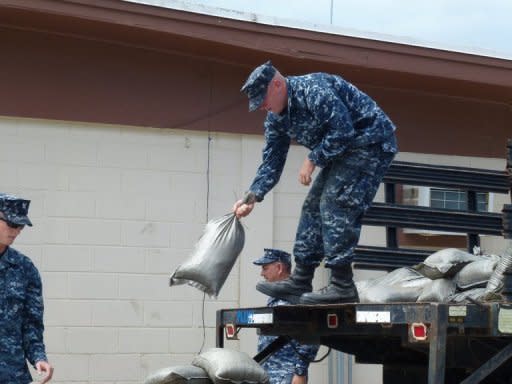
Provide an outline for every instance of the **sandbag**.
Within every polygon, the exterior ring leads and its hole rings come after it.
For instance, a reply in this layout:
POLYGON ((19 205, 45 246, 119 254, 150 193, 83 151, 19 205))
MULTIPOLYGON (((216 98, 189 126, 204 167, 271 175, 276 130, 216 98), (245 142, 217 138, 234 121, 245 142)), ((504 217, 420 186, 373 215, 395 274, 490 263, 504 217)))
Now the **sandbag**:
POLYGON ((265 370, 254 360, 250 356, 243 352, 222 348, 211 348, 200 354, 194 357, 192 361, 193 365, 201 368, 207 372, 211 380, 216 384, 269 384, 269 379, 265 370))
POLYGON ((474 261, 480 260, 481 256, 476 256, 467 252, 454 248, 446 248, 448 249, 443 249, 436 252, 427 257, 423 262, 413 267, 425 276, 431 279, 447 278, 452 277, 467 264, 474 261))
POLYGON ((381 303, 404 302, 415 302, 421 293, 424 286, 431 282, 430 278, 425 277, 413 269, 408 267, 402 267, 394 270, 385 275, 372 279, 355 282, 359 297, 361 303, 381 303))
POLYGON ((485 287, 497 264, 500 259, 499 256, 490 255, 488 256, 481 256, 481 259, 470 263, 466 265, 455 275, 453 279, 456 284, 458 289, 465 290, 480 287, 485 287))
POLYGON ((456 290, 456 284, 450 279, 437 279, 435 280, 431 280, 427 285, 423 287, 422 291, 417 300, 419 302, 447 302, 450 296, 454 294, 456 290))
POLYGON ((196 244, 192 253, 186 262, 177 267, 176 271, 170 276, 170 286, 182 284, 188 284, 197 288, 206 293, 210 296, 217 297, 231 270, 244 246, 245 238, 245 234, 244 229, 238 218, 232 212, 223 216, 208 222, 200 239, 196 244))
POLYGON ((467 299, 470 298, 478 301, 482 301, 486 293, 484 288, 475 288, 460 292, 456 292, 449 296, 447 300, 449 302, 457 303, 461 303, 471 301, 467 299))
POLYGON ((145 379, 144 384, 212 384, 212 382, 209 378, 208 374, 202 368, 190 365, 181 365, 161 369, 150 375, 145 379))
POLYGON ((422 274, 412 268, 408 267, 402 267, 394 270, 384 275, 374 278, 366 280, 357 281, 356 286, 361 289, 369 288, 376 286, 386 286, 393 285, 399 283, 405 286, 415 286, 416 284, 423 285, 419 280, 423 279, 424 277, 422 274))

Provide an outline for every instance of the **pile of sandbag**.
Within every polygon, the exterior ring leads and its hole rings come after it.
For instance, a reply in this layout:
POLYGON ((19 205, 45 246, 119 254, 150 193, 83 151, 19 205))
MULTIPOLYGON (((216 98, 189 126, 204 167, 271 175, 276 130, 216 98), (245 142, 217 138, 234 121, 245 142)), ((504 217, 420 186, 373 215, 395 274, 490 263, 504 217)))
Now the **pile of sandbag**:
POLYGON ((269 384, 269 379, 267 373, 261 366, 248 355, 242 352, 223 348, 211 348, 206 351, 194 357, 192 361, 191 365, 185 365, 173 366, 161 369, 147 377, 143 384, 255 384, 269 384))
POLYGON ((512 268, 512 252, 506 251, 503 256, 491 255, 476 255, 453 248, 448 248, 436 252, 429 256, 421 263, 412 267, 405 267, 394 270, 380 277, 356 282, 361 303, 425 302, 463 302, 469 299, 478 300, 483 300, 491 294, 496 293, 502 288, 504 274, 512 268))

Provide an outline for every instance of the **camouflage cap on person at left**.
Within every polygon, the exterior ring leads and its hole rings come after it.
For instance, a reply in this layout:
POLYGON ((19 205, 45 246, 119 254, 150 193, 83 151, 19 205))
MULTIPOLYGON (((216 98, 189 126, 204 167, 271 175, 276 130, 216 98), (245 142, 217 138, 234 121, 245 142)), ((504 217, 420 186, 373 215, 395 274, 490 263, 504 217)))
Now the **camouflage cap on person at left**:
POLYGON ((25 225, 32 226, 32 223, 28 217, 28 213, 30 202, 30 200, 26 200, 9 194, 0 193, 0 212, 5 220, 12 223, 20 225, 25 225))

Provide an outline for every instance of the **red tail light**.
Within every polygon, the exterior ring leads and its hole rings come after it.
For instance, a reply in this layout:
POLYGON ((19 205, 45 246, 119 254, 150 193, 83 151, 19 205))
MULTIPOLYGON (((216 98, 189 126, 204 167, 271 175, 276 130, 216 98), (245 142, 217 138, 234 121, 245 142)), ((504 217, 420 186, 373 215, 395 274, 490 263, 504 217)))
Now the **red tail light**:
POLYGON ((339 325, 338 319, 338 315, 336 314, 328 314, 327 317, 327 324, 328 328, 338 328, 338 323, 339 325))
POLYGON ((421 323, 412 323, 410 327, 411 331, 412 338, 415 340, 422 341, 427 339, 428 337, 428 328, 425 324, 421 323))
POLYGON ((235 338, 236 334, 236 329, 234 325, 232 324, 226 324, 225 326, 226 336, 228 339, 232 339, 235 338))

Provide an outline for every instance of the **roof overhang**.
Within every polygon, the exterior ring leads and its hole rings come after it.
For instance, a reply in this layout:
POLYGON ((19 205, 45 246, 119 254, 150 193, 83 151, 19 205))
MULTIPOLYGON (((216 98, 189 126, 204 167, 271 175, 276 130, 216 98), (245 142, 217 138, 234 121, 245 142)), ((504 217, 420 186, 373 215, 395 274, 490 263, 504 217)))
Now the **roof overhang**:
POLYGON ((224 62, 250 68, 270 58, 286 73, 302 73, 314 70, 340 73, 354 83, 388 88, 413 89, 459 97, 485 99, 492 102, 512 104, 512 61, 502 59, 346 36, 268 25, 122 1, 105 0, 5 0, 0 3, 0 25, 11 28, 37 31, 120 44, 151 50, 181 53, 219 62, 224 62))

